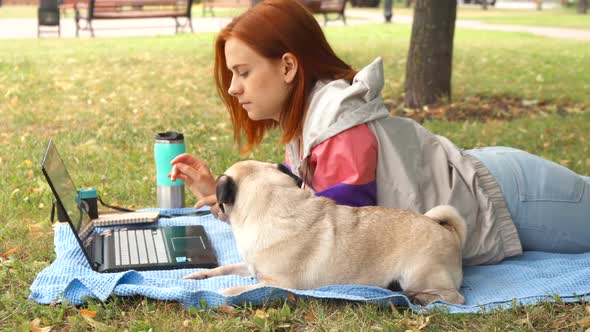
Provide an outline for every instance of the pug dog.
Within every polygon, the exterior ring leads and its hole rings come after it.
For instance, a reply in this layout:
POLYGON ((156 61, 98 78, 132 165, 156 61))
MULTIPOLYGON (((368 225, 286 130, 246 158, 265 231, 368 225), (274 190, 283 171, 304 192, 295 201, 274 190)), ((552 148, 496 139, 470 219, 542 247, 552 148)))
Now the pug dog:
POLYGON ((445 205, 434 207, 423 215, 407 210, 379 207, 354 207, 339 205, 327 198, 317 196, 312 192, 301 188, 301 180, 283 165, 252 161, 242 161, 233 165, 217 180, 216 195, 220 209, 228 216, 243 263, 223 266, 186 275, 183 279, 201 279, 230 274, 256 277, 259 284, 233 287, 221 291, 226 295, 234 295, 255 288, 267 285, 296 289, 308 289, 337 284, 359 284, 401 290, 415 302, 425 304, 437 299, 456 304, 464 304, 464 298, 458 291, 462 281, 462 250, 466 235, 466 224, 455 208, 445 205))

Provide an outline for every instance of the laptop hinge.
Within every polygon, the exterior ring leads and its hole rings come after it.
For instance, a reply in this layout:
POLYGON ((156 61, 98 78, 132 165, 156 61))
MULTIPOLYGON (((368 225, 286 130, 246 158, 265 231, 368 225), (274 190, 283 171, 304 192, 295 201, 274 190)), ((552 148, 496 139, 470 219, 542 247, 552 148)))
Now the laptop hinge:
POLYGON ((93 255, 92 259, 94 263, 95 267, 97 267, 103 264, 103 242, 101 237, 97 236, 94 240, 92 245, 93 249, 93 255))
POLYGON ((56 212, 57 210, 57 221, 60 222, 66 222, 68 221, 66 212, 64 210, 61 206, 62 205, 57 202, 57 200, 53 200, 51 212, 50 217, 51 223, 55 223, 56 212))

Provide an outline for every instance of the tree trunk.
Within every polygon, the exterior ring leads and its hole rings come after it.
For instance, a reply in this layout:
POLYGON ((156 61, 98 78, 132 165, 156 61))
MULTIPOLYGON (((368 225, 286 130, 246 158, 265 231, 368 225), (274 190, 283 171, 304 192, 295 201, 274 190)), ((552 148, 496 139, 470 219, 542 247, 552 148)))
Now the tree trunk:
POLYGON ((581 14, 587 14, 587 10, 588 4, 587 0, 579 0, 578 5, 578 13, 581 14))
POLYGON ((488 2, 487 0, 483 0, 482 3, 482 8, 483 10, 487 10, 488 8, 488 2))
POLYGON ((405 93, 405 106, 411 108, 416 108, 433 103, 441 97, 451 99, 451 83, 453 43, 457 5, 457 0, 416 0, 415 5, 411 39, 406 68, 405 93))
POLYGON ((412 4, 413 1, 411 0, 406 0, 406 8, 410 8, 412 4))
POLYGON ((538 11, 542 10, 542 0, 535 0, 537 6, 537 10, 540 10, 538 11))

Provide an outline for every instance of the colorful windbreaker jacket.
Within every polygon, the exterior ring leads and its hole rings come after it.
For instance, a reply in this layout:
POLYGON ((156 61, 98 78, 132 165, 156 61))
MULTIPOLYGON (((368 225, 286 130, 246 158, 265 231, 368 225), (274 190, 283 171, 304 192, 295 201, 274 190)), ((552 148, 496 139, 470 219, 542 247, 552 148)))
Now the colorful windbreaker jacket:
POLYGON ((463 262, 468 265, 497 263, 506 257, 522 254, 522 249, 520 241, 498 185, 487 169, 478 159, 464 152, 446 138, 431 133, 411 119, 390 116, 381 96, 384 83, 382 58, 377 59, 357 73, 352 82, 340 80, 318 82, 312 91, 304 123, 302 139, 295 139, 286 145, 286 162, 296 175, 304 179, 307 186, 320 196, 331 198, 338 204, 357 206, 375 205, 407 209, 423 213, 437 205, 448 204, 457 208, 467 223, 467 239, 463 252, 463 262))

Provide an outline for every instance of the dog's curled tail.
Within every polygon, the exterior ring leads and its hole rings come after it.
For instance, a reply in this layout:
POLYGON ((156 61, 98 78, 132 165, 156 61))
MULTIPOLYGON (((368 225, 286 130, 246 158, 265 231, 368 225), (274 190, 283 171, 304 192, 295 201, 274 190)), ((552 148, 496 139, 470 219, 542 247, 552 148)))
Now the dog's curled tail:
POLYGON ((461 244, 461 248, 463 248, 465 243, 467 230, 465 222, 457 210, 457 209, 452 206, 448 205, 439 205, 429 210, 424 215, 440 223, 442 226, 455 232, 457 235, 461 244))

